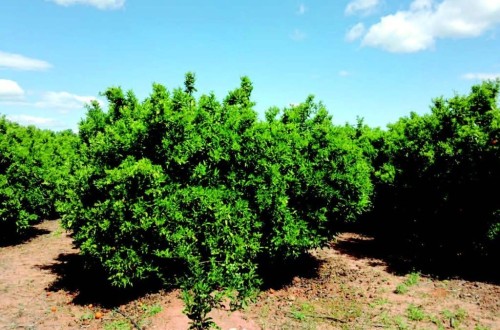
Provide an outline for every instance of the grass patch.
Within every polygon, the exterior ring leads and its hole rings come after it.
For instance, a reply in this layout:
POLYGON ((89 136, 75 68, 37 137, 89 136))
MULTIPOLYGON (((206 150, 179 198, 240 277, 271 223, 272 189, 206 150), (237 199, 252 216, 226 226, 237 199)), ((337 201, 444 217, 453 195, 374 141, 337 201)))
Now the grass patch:
POLYGON ((313 316, 315 311, 315 309, 313 305, 309 303, 303 303, 297 308, 292 308, 291 312, 292 317, 298 320, 303 321, 309 316, 313 316))
POLYGON ((410 304, 407 309, 406 312, 407 318, 412 321, 422 321, 426 318, 426 314, 425 313, 421 307, 410 304))
POLYGON ((377 317, 378 322, 382 324, 385 327, 383 328, 388 328, 393 322, 392 318, 387 311, 384 311, 379 315, 377 317))
POLYGON ((141 307, 144 313, 145 317, 151 317, 161 312, 162 311, 162 307, 160 305, 156 304, 152 305, 142 305, 141 307))
POLYGON ((133 328, 127 320, 117 320, 109 323, 105 323, 103 328, 105 329, 103 330, 130 330, 133 328))
POLYGON ((420 280, 420 274, 417 272, 411 272, 407 277, 407 278, 404 283, 408 286, 412 286, 417 285, 420 280))
POLYGON ((372 308, 385 305, 389 303, 388 299, 386 298, 380 298, 373 301, 374 302, 369 303, 369 306, 372 308))
POLYGON ((420 280, 420 274, 417 272, 412 272, 406 276, 406 278, 404 282, 398 285, 394 291, 397 294, 406 294, 409 290, 410 287, 416 285, 420 280))
POLYGON ((306 318, 306 314, 303 312, 299 310, 292 310, 291 313, 292 317, 300 321, 304 321, 306 318))
POLYGON ((94 319, 94 313, 91 311, 86 311, 85 313, 80 316, 80 320, 82 321, 86 321, 94 319))
POLYGON ((394 318, 394 322, 397 328, 397 329, 402 330, 410 329, 404 318, 400 316, 398 316, 394 318))
POLYGON ((406 285, 402 283, 403 284, 398 284, 395 290, 393 291, 397 294, 406 294, 409 290, 408 286, 406 286, 406 285))
POLYGON ((484 326, 480 325, 476 325, 474 329, 475 330, 491 330, 491 328, 484 326))
POLYGON ((443 317, 444 317, 451 328, 455 328, 459 326, 467 317, 467 313, 464 309, 460 308, 455 311, 445 310, 444 309, 441 313, 443 317))
POLYGON ((62 236, 62 234, 64 231, 64 230, 60 223, 58 229, 53 232, 52 235, 54 237, 58 238, 62 236))
POLYGON ((441 320, 436 316, 434 315, 429 315, 428 317, 430 322, 431 322, 437 326, 438 330, 442 330, 445 329, 443 325, 441 320))

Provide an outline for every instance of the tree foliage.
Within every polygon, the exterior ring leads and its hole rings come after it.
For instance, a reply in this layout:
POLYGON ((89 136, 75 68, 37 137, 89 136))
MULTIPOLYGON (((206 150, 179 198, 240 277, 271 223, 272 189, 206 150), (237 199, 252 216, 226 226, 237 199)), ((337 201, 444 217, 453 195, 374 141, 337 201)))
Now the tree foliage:
POLYGON ((192 328, 203 328, 212 323, 206 314, 225 297, 231 297, 234 308, 242 305, 262 283, 257 271, 261 263, 296 257, 311 248, 322 246, 334 236, 336 223, 353 220, 369 207, 372 188, 370 178, 371 168, 361 149, 355 144, 348 129, 334 126, 325 108, 310 97, 301 105, 280 111, 274 107, 267 112, 265 121, 258 120, 251 97, 252 84, 248 78, 242 77, 240 87, 230 91, 221 103, 213 94, 194 97, 194 74, 186 74, 185 89, 178 88, 170 92, 160 84, 154 84, 152 94, 140 103, 133 93, 114 86, 105 91, 110 110, 104 111, 98 103, 92 103, 80 125, 80 165, 74 176, 73 188, 62 206, 65 226, 74 231, 74 237, 83 254, 97 261, 108 273, 113 284, 124 287, 149 277, 157 277, 167 281, 173 277, 183 289, 187 315, 192 319, 192 328))
POLYGON ((500 111, 497 103, 500 81, 489 81, 473 87, 469 95, 457 95, 449 99, 440 98, 434 99, 430 114, 422 115, 412 114, 389 126, 387 134, 381 139, 374 139, 378 145, 378 155, 373 158, 378 169, 377 198, 375 203, 376 221, 374 225, 395 239, 400 239, 410 244, 413 249, 426 250, 435 255, 443 254, 449 257, 492 255, 498 251, 500 238, 500 202, 495 193, 500 185, 500 111))
POLYGON ((233 309, 243 306, 263 282, 259 272, 264 265, 294 259, 310 249, 323 246, 336 234, 340 224, 353 221, 373 206, 371 226, 386 234, 386 239, 403 241, 408 247, 449 256, 495 255, 500 246, 500 203, 495 193, 500 185, 500 112, 497 103, 500 81, 489 81, 473 87, 470 94, 434 99, 430 114, 405 116, 385 130, 369 128, 360 118, 355 126, 335 126, 325 107, 310 96, 301 104, 282 109, 272 107, 265 114, 265 121, 258 118, 251 96, 253 85, 247 77, 221 101, 213 93, 196 98, 195 74, 187 73, 183 87, 170 91, 160 84, 153 84, 151 94, 143 101, 118 87, 108 88, 103 94, 109 102, 105 111, 97 101, 88 105, 86 117, 80 121, 78 136, 68 131, 58 133, 17 125, 0 116, 0 231, 4 236, 21 232, 40 219, 63 215, 63 225, 74 232, 74 240, 87 260, 104 268, 114 286, 127 287, 151 277, 182 287, 186 313, 192 321, 191 329, 204 329, 213 324, 207 314, 225 298, 230 298, 233 309))
POLYGON ((75 149, 77 142, 77 136, 69 131, 55 133, 51 131, 38 129, 33 126, 24 127, 8 121, 4 117, 0 117, 0 230, 2 239, 21 233, 37 220, 57 217, 56 203, 65 193, 68 178, 70 174, 71 158, 75 153, 75 149))

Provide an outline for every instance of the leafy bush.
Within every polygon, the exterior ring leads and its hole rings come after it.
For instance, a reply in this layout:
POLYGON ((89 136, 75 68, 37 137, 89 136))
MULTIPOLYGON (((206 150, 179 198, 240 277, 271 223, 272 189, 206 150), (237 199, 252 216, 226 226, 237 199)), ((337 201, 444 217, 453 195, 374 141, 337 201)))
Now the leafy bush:
POLYGON ((379 153, 374 158, 374 167, 384 169, 381 173, 392 173, 387 180, 378 180, 375 207, 378 230, 407 243, 415 251, 427 251, 431 254, 455 257, 493 254, 499 251, 500 233, 500 202, 495 193, 500 185, 500 114, 497 102, 500 85, 498 79, 473 86, 470 95, 457 95, 450 99, 436 98, 429 114, 421 116, 413 113, 390 126, 383 140, 374 140, 380 143, 379 153))
POLYGON ((308 249, 324 245, 334 234, 338 223, 353 220, 369 207, 372 188, 370 178, 371 168, 362 151, 352 139, 352 128, 334 126, 324 107, 310 97, 301 105, 282 110, 271 108, 266 114, 266 121, 259 121, 250 98, 252 85, 248 78, 242 78, 240 87, 234 90, 220 103, 213 94, 194 99, 194 74, 187 73, 184 89, 176 89, 171 93, 159 84, 154 84, 152 94, 140 103, 131 91, 124 93, 121 88, 111 87, 104 93, 109 103, 109 110, 105 113, 96 102, 90 106, 86 117, 80 124, 79 164, 65 202, 60 204, 65 226, 73 230, 75 240, 84 255, 95 261, 107 271, 113 284, 124 287, 151 276, 176 282, 183 288, 186 312, 192 321, 192 328, 204 328, 212 323, 206 314, 225 297, 230 297, 235 308, 244 304, 261 283, 257 268, 264 262, 295 258, 308 249))
POLYGON ((70 172, 70 158, 75 154, 74 150, 77 140, 76 135, 68 131, 57 133, 38 129, 32 126, 24 127, 9 121, 0 116, 0 227, 3 239, 24 231, 33 223, 42 218, 53 218, 57 216, 55 208, 56 201, 60 199, 65 193, 66 180, 70 172))

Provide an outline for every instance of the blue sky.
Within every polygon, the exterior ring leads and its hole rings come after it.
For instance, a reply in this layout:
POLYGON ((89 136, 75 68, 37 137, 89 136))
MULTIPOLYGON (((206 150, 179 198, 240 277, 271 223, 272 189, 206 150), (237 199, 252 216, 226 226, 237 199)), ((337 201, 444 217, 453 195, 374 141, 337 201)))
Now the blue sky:
POLYGON ((357 116, 363 117, 369 125, 382 127, 413 111, 420 113, 428 112, 432 98, 467 92, 474 83, 500 76, 500 0, 357 0, 311 1, 285 0, 280 1, 174 0, 3 0, 0 4, 0 113, 15 121, 53 129, 76 129, 79 121, 85 114, 84 104, 109 87, 118 85, 127 90, 132 89, 140 99, 147 97, 153 82, 163 83, 169 90, 181 86, 186 72, 196 72, 198 94, 214 91, 219 99, 238 86, 240 76, 247 75, 253 80, 255 108, 261 114, 270 106, 282 107, 303 101, 310 93, 326 105, 337 124, 354 123, 357 116))

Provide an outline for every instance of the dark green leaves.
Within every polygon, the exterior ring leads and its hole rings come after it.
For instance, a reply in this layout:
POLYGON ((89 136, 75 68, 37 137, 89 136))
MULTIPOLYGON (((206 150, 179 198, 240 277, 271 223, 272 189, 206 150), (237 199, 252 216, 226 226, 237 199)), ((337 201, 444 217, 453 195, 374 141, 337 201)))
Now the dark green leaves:
POLYGON ((401 119, 390 127, 379 150, 379 161, 383 159, 377 175, 383 181, 377 185, 378 201, 374 210, 379 212, 377 217, 380 228, 391 228, 388 234, 407 242, 415 249, 425 249, 429 254, 436 255, 441 253, 448 258, 472 257, 479 255, 493 255, 498 252, 500 238, 498 234, 500 202, 495 193, 500 185, 500 145, 498 145, 500 112, 497 105, 500 81, 489 81, 473 87, 469 95, 457 95, 449 99, 440 98, 434 99, 430 114, 420 116, 416 114, 401 119))
POLYGON ((0 117, 0 233, 1 239, 21 233, 38 220, 57 217, 56 202, 64 196, 68 181, 71 165, 71 160, 75 153, 77 138, 71 131, 65 131, 57 133, 41 130, 32 126, 24 127, 7 121, 4 117, 0 117))
POLYGON ((369 206, 369 197, 372 190, 369 163, 351 137, 350 129, 335 127, 323 106, 315 103, 312 96, 298 107, 285 109, 280 117, 277 109, 269 111, 267 123, 258 121, 251 98, 252 84, 247 77, 220 103, 213 94, 193 98, 195 74, 187 73, 183 90, 179 88, 170 93, 162 85, 154 84, 152 95, 143 102, 138 102, 132 92, 124 93, 120 88, 110 88, 104 93, 109 101, 109 112, 104 112, 94 103, 80 126, 81 147, 80 167, 76 172, 74 185, 66 204, 62 205, 65 210, 64 223, 75 232, 75 239, 82 252, 103 265, 114 285, 127 286, 150 276, 177 283, 183 288, 187 314, 192 319, 192 328, 201 329, 211 324, 206 314, 225 297, 230 297, 234 307, 243 305, 259 286, 258 268, 261 262, 294 258, 312 248, 324 245, 334 235, 336 223, 353 220, 369 206))

